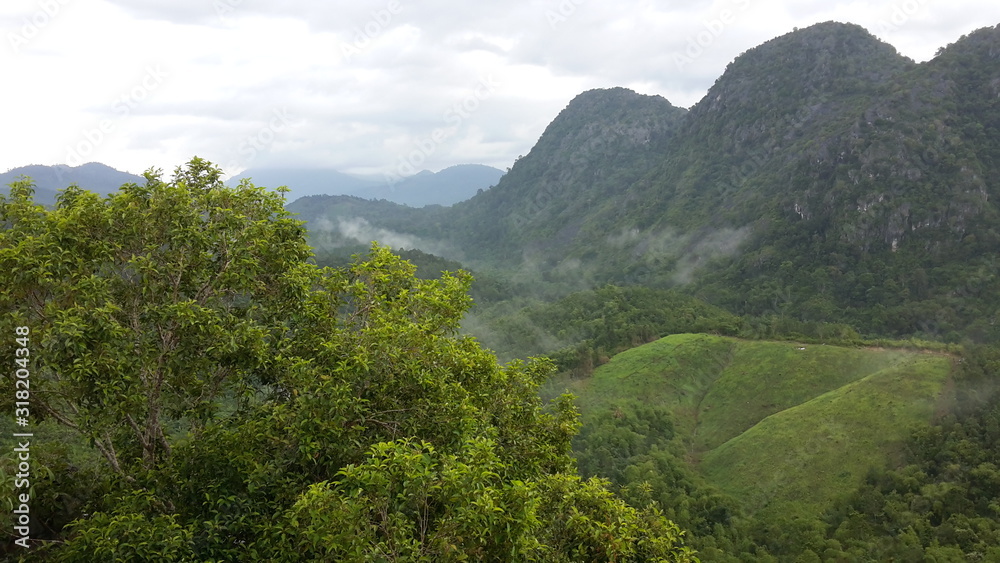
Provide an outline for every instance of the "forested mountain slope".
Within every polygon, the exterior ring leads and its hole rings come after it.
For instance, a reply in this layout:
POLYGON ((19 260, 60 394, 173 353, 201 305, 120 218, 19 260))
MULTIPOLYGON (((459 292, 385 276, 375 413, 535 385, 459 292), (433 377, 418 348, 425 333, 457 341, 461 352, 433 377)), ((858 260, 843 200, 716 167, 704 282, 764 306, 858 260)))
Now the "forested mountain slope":
POLYGON ((1000 144, 1000 29, 981 29, 942 49, 933 60, 917 65, 857 25, 828 22, 789 33, 745 52, 732 63, 699 103, 686 112, 657 96, 643 96, 621 88, 585 92, 572 101, 494 188, 458 205, 405 216, 386 207, 361 210, 351 220, 419 237, 416 247, 481 268, 515 269, 566 284, 568 289, 612 283, 662 287, 677 286, 739 314, 789 316, 800 320, 849 322, 867 333, 988 341, 1000 336, 995 321, 1000 303, 1000 277, 994 256, 1000 245, 997 202, 1000 144))

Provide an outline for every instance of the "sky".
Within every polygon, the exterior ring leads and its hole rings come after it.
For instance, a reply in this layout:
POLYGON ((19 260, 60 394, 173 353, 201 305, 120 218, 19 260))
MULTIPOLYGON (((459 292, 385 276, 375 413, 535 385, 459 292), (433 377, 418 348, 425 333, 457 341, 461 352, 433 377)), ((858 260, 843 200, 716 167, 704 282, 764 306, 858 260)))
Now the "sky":
POLYGON ((5 74, 0 170, 31 164, 79 164, 97 161, 135 174, 154 167, 169 172, 194 156, 206 158, 233 175, 249 168, 286 167, 332 168, 343 172, 389 178, 471 162, 505 169, 530 150, 549 123, 577 95, 586 90, 622 86, 647 95, 661 95, 680 108, 695 105, 738 54, 795 29, 830 20, 858 24, 918 63, 932 58, 937 49, 978 28, 1000 24, 1000 6, 995 0, 793 1, 514 0, 476 3, 453 0, 334 0, 4 0, 0 5, 0 66, 5 74))

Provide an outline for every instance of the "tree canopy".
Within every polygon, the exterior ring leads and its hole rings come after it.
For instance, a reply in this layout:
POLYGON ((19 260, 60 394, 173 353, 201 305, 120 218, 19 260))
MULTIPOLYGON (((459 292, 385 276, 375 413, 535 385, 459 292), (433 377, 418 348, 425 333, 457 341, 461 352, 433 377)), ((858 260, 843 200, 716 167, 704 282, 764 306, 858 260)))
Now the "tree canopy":
POLYGON ((4 335, 17 326, 30 326, 33 346, 32 423, 64 425, 98 450, 111 471, 102 474, 104 495, 75 510, 74 521, 40 551, 57 560, 212 561, 262 560, 379 561, 693 561, 679 529, 653 504, 631 507, 612 494, 604 480, 578 478, 569 445, 579 426, 570 396, 543 405, 537 390, 553 368, 545 358, 501 365, 471 337, 458 335, 459 323, 470 304, 471 275, 460 271, 427 280, 416 278, 413 266, 378 245, 343 269, 312 265, 303 225, 283 209, 283 197, 245 181, 233 189, 222 184, 218 167, 196 157, 166 182, 158 171, 146 172, 146 185, 129 184, 105 198, 69 186, 52 209, 33 203, 30 179, 18 180, 0 203, 0 306, 4 335))

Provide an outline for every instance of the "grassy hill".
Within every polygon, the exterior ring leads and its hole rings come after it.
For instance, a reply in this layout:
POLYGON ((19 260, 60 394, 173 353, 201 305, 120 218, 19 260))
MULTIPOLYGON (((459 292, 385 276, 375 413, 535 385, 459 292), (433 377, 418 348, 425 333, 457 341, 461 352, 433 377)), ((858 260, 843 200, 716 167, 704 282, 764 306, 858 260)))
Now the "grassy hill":
POLYGON ((950 407, 952 358, 944 354, 896 349, 852 348, 784 342, 754 341, 700 334, 678 334, 618 354, 586 379, 563 379, 552 383, 550 390, 566 388, 577 395, 584 425, 606 423, 608 417, 623 418, 622 412, 639 406, 665 412, 671 423, 662 430, 674 450, 684 457, 708 482, 738 500, 750 513, 766 509, 815 517, 835 499, 857 488, 869 470, 887 467, 897 461, 902 444, 916 425, 926 425, 950 407))

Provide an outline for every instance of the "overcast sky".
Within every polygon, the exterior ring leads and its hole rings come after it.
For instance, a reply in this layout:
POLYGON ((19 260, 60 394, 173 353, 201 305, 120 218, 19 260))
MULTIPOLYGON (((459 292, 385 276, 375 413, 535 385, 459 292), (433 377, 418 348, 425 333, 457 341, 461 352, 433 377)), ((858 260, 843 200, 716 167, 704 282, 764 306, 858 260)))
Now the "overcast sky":
POLYGON ((730 61, 744 51, 795 28, 830 20, 860 24, 910 58, 921 62, 970 31, 1000 23, 997 0, 898 0, 894 2, 807 0, 780 2, 765 0, 674 1, 520 0, 502 2, 377 0, 372 1, 260 0, 4 0, 0 5, 4 112, 0 170, 30 164, 101 162, 136 174, 152 166, 170 171, 195 155, 214 161, 231 174, 250 167, 289 166, 327 167, 358 174, 397 174, 475 162, 506 169, 518 155, 527 153, 550 121, 576 94, 594 88, 624 86, 644 94, 657 94, 684 108, 697 103, 730 61))

